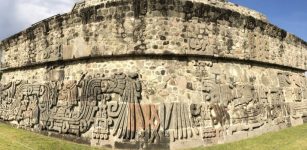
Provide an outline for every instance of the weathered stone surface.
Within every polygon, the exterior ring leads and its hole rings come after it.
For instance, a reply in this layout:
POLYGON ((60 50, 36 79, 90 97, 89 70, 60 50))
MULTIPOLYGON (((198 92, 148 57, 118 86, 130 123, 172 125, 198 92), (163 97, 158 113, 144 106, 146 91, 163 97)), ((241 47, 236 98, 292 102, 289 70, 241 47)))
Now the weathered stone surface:
POLYGON ((306 48, 307 43, 269 23, 262 17, 243 7, 236 6, 231 3, 216 0, 190 1, 173 0, 163 1, 126 0, 124 1, 87 1, 76 4, 73 10, 69 13, 52 17, 37 23, 30 28, 15 35, 1 42, 0 46, 3 52, 2 57, 2 68, 16 67, 20 67, 60 60, 68 60, 82 58, 88 58, 100 56, 147 55, 175 54, 180 55, 194 55, 247 60, 269 63, 301 69, 305 69, 307 56, 303 52, 306 48))
POLYGON ((55 16, 37 23, 28 29, 1 42, 0 56, 2 71, 0 86, 0 119, 17 125, 18 127, 60 135, 68 135, 77 139, 82 139, 94 146, 105 146, 121 149, 176 149, 223 143, 242 139, 304 123, 307 119, 307 84, 304 72, 306 68, 307 46, 305 42, 267 22, 266 18, 258 13, 222 0, 207 0, 187 1, 175 0, 159 1, 151 0, 147 1, 139 0, 130 1, 88 0, 77 4, 70 13, 55 16))

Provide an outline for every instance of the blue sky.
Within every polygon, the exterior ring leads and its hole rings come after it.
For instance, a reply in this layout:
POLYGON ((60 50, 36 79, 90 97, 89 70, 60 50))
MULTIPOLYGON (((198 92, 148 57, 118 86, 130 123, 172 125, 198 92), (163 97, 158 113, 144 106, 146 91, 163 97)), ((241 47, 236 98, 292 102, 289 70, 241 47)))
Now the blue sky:
MULTIPOLYGON (((29 27, 33 24, 41 20, 49 17, 56 14, 61 13, 69 12, 73 6, 75 2, 81 0, 0 0, 1 3, 0 8, 0 40, 8 37, 29 27)), ((230 1, 253 9, 263 13, 268 17, 270 22, 298 36, 307 41, 307 0, 228 0, 230 1)))
POLYGON ((228 0, 231 2, 250 8, 260 12, 266 15, 269 21, 274 24, 281 28, 285 29, 287 31, 296 35, 306 41, 307 41, 307 0, 228 0))

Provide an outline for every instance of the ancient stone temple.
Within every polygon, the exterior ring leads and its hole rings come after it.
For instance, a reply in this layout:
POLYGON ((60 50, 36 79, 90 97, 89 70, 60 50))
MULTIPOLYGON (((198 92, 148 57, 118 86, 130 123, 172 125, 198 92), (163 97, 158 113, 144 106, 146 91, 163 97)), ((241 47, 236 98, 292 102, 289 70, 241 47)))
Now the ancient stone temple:
POLYGON ((0 42, 1 63, 0 100, 0 116, 1 120, 29 130, 81 141, 99 147, 105 146, 120 149, 174 149, 204 146, 234 141, 301 124, 307 121, 307 81, 304 73, 307 68, 307 43, 295 36, 269 23, 264 15, 254 11, 223 0, 87 0, 76 4, 69 13, 54 16, 37 23, 27 29, 0 42))

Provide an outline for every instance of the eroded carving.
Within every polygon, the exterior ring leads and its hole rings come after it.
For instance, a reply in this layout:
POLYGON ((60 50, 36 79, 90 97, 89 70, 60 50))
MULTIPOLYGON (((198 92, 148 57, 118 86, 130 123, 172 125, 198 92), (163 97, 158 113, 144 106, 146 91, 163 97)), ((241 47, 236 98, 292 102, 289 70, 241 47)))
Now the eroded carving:
MULTIPOLYGON (((132 73, 128 74, 118 73, 108 77, 99 74, 94 76, 83 74, 79 80, 52 80, 48 82, 40 84, 31 84, 25 81, 19 81, 11 82, 5 85, 1 85, 0 113, 1 119, 9 121, 16 121, 20 127, 33 128, 57 132, 61 134, 70 134, 80 136, 89 132, 92 136, 91 142, 96 145, 101 145, 109 140, 138 141, 144 144, 153 143, 160 143, 162 139, 168 138, 172 142, 201 138, 207 143, 216 143, 228 136, 234 136, 243 132, 250 132, 262 128, 267 124, 279 126, 287 126, 301 122, 300 118, 304 118, 304 114, 306 110, 305 106, 292 105, 286 104, 285 89, 292 84, 282 87, 271 88, 264 86, 255 86, 256 77, 250 77, 248 83, 238 83, 234 77, 230 76, 226 82, 224 79, 223 74, 210 72, 211 62, 204 63, 197 63, 196 67, 199 67, 197 80, 201 82, 201 92, 205 98, 200 100, 200 103, 178 102, 151 104, 141 103, 142 93, 142 84, 137 73, 132 73)), ((296 84, 294 90, 299 89, 297 99, 303 97, 301 93, 302 88, 296 84)), ((295 96, 293 100, 297 102, 295 96)))

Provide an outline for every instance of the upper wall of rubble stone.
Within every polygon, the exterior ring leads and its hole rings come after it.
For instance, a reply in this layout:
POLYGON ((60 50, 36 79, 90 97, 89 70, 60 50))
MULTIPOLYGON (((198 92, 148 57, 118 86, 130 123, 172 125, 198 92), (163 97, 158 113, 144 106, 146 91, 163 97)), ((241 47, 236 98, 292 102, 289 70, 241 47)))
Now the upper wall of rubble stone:
POLYGON ((173 0, 155 1, 157 0, 140 0, 102 1, 88 0, 76 4, 70 13, 55 16, 41 21, 33 25, 29 28, 0 42, 1 60, 1 69, 23 68, 23 67, 77 59, 85 59, 94 57, 129 56, 162 55, 180 55, 239 60, 258 62, 288 67, 295 69, 303 70, 307 70, 307 43, 293 35, 269 23, 263 15, 259 13, 222 0, 197 0, 193 1, 173 0))

